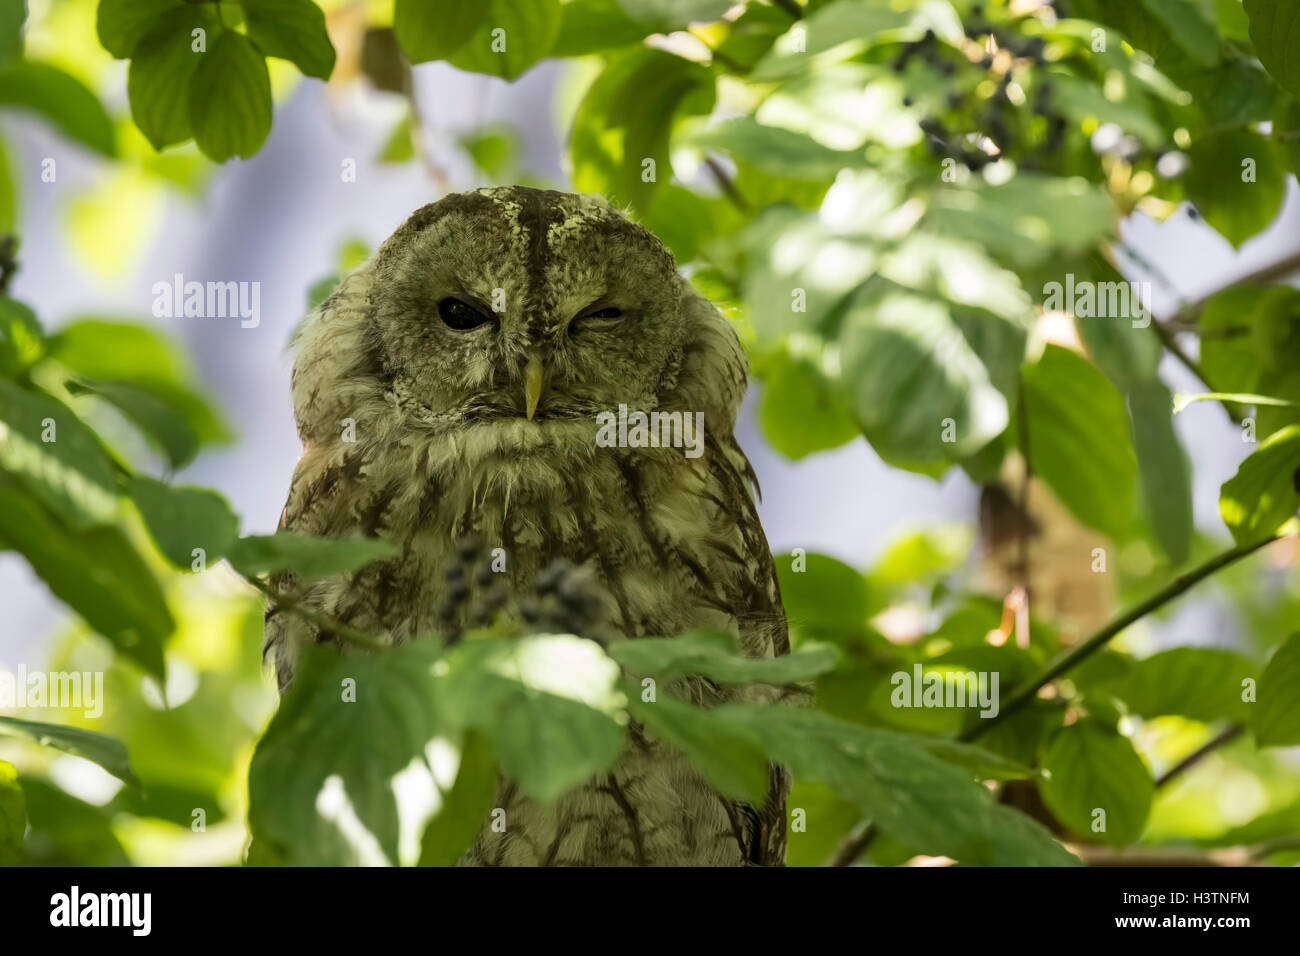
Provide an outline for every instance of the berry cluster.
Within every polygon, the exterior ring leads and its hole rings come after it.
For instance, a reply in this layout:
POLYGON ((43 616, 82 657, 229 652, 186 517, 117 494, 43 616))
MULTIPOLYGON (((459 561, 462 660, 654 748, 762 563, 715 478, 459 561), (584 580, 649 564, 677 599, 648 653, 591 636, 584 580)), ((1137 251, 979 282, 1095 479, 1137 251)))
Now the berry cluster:
POLYGON ((443 602, 439 609, 439 621, 447 635, 449 643, 455 643, 460 637, 462 614, 471 628, 482 628, 491 624, 497 613, 506 602, 507 594, 502 576, 493 572, 489 558, 484 558, 482 545, 472 536, 465 536, 458 541, 455 551, 455 559, 445 571, 446 587, 443 602))
POLYGON ((561 557, 549 563, 535 578, 536 597, 523 600, 520 604, 520 615, 533 632, 569 633, 590 636, 598 620, 601 603, 600 590, 589 573, 561 557))

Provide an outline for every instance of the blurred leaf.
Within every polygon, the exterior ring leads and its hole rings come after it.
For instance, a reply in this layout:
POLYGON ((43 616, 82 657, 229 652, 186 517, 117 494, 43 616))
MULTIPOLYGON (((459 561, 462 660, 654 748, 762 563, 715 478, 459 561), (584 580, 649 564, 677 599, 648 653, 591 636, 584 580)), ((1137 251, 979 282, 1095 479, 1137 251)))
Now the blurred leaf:
POLYGON ((932 738, 920 737, 916 742, 932 755, 969 771, 978 780, 1002 780, 1024 779, 1034 776, 1034 772, 1022 764, 974 746, 943 738, 932 738))
POLYGON ((1132 712, 1145 718, 1174 714, 1209 723, 1220 720, 1244 721, 1254 706, 1242 701, 1243 679, 1257 677, 1260 667, 1242 654, 1213 648, 1175 647, 1158 653, 1133 663, 1119 680, 1107 688, 1126 703, 1132 712))
POLYGON ((650 31, 646 26, 631 19, 617 0, 571 0, 561 5, 562 15, 560 31, 550 55, 556 57, 576 57, 633 44, 639 44, 650 31))
POLYGON ((422 849, 418 864, 422 867, 452 867, 473 843, 491 808, 497 791, 498 775, 496 763, 486 738, 475 731, 467 731, 462 741, 456 779, 451 789, 443 793, 443 801, 434 819, 426 826, 422 839, 422 849))
POLYGON ((222 27, 214 6, 187 4, 164 13, 136 43, 128 71, 127 89, 133 121, 156 151, 184 141, 192 135, 190 93, 196 71, 208 54, 195 51, 193 31, 202 31, 207 43, 214 43, 222 27))
POLYGON ((1077 865, 1077 860, 1060 846, 1045 829, 1023 815, 995 805, 989 792, 973 781, 966 771, 928 754, 912 737, 853 725, 814 711, 759 706, 729 705, 717 709, 756 733, 773 759, 789 766, 796 778, 825 783, 856 804, 863 815, 877 822, 882 829, 922 853, 950 856, 968 865, 1077 865))
POLYGON ((1251 723, 1260 746, 1292 746, 1300 744, 1300 699, 1295 690, 1300 682, 1300 631, 1286 639, 1270 658, 1259 680, 1258 689, 1258 703, 1251 723))
POLYGON ((216 162, 224 162, 235 155, 246 160, 259 150, 270 131, 272 114, 270 81, 265 61, 246 37, 232 31, 226 31, 220 35, 194 72, 189 91, 189 114, 196 143, 206 156, 216 162))
POLYGON ((1023 386, 1028 432, 1028 453, 1034 472, 1046 481, 1065 506, 1083 523, 1112 537, 1122 537, 1130 518, 1137 468, 1124 402, 1112 384, 1092 365, 1071 350, 1048 344, 1039 360, 1024 369, 1023 386))
POLYGON ((389 542, 376 538, 351 538, 347 539, 317 538, 282 530, 274 535, 240 537, 228 548, 227 556, 231 564, 242 574, 253 576, 268 573, 289 571, 304 579, 324 577, 358 569, 376 560, 394 555, 396 551, 389 542))
POLYGON ((927 221, 933 231, 944 235, 968 239, 1023 270, 1051 259, 1054 249, 1085 253, 1114 231, 1118 211, 1099 188, 1079 178, 1062 178, 1022 172, 997 187, 978 180, 973 187, 936 189, 927 221))
POLYGON ((1196 62, 1206 66, 1213 66, 1219 60, 1219 42, 1216 17, 1212 2, 1206 3, 1199 0, 1142 0, 1143 5, 1163 24, 1173 38, 1196 62))
POLYGON ((157 330, 136 324, 95 319, 83 319, 64 326, 50 339, 50 355, 73 372, 91 381, 127 384, 142 388, 184 419, 201 444, 225 441, 230 437, 227 427, 190 384, 197 376, 181 349, 157 330))
POLYGON ((662 695, 652 702, 645 702, 635 697, 635 688, 629 691, 629 710, 632 717, 646 726, 651 736, 681 751, 724 796, 760 807, 764 804, 769 783, 768 765, 765 753, 755 734, 714 711, 703 710, 662 695))
POLYGON ((1210 226, 1236 247, 1271 224, 1280 208, 1285 192, 1287 163, 1280 146, 1262 135, 1246 128, 1222 131, 1197 139, 1188 151, 1190 166, 1184 180, 1187 196, 1210 226))
POLYGON ((1005 430, 1009 418, 1006 400, 990 380, 988 369, 963 334, 950 311, 941 302, 900 291, 856 295, 844 317, 840 341, 843 376, 842 387, 870 444, 890 463, 903 467, 959 458, 977 451, 1005 430))
POLYGON ((699 148, 720 150, 762 172, 789 179, 819 181, 832 179, 840 169, 867 165, 865 154, 855 150, 837 150, 824 146, 808 136, 775 126, 765 126, 748 117, 731 119, 702 128, 687 140, 687 144, 699 148))
POLYGON ((194 549, 203 549, 205 562, 214 563, 224 556, 238 534, 238 518, 219 494, 204 488, 171 486, 144 475, 136 475, 130 480, 129 495, 141 513, 151 534, 164 556, 179 568, 187 570, 192 568, 195 560, 194 549))
POLYGON ((825 379, 808 363, 782 354, 765 373, 759 416, 764 435, 775 449, 788 458, 798 460, 812 453, 841 446, 859 435, 859 429, 852 416, 835 398, 825 379))
POLYGON ((126 746, 118 739, 102 734, 78 728, 24 720, 0 715, 0 735, 21 737, 42 746, 51 747, 90 760, 129 785, 139 787, 140 783, 131 768, 126 746))
POLYGON ((757 683, 782 684, 809 680, 832 669, 838 660, 838 650, 828 645, 806 647, 785 656, 770 658, 752 658, 739 655, 730 635, 706 631, 691 631, 674 638, 643 638, 615 641, 608 648, 609 655, 635 677, 651 676, 663 683, 684 676, 704 677, 725 685, 757 683))
POLYGON ((1277 82, 1295 97, 1300 98, 1300 19, 1295 0, 1243 0, 1243 6, 1249 21, 1249 33, 1257 55, 1265 67, 1277 82))
POLYGON ((854 633, 865 628, 870 610, 870 598, 864 577, 856 570, 833 557, 816 553, 806 553, 792 558, 784 554, 776 558, 777 573, 784 606, 790 625, 801 628, 806 627, 854 633), (802 570, 795 570, 794 564, 801 564, 802 570))
POLYGON ((618 0, 618 5, 632 19, 647 26, 647 32, 668 32, 681 29, 692 23, 719 20, 733 4, 728 0, 618 0))
POLYGON ((1167 387, 1155 379, 1133 386, 1128 393, 1128 406, 1138 464, 1138 474, 1147 511, 1150 515, 1156 538, 1173 564, 1182 564, 1189 555, 1193 526, 1191 465, 1173 427, 1170 394, 1167 387))
POLYGON ((26 0, 0 0, 0 67, 21 57, 23 53, 24 44, 23 29, 26 18, 26 0))
POLYGON ((328 80, 335 63, 335 52, 326 29, 325 15, 313 0, 246 0, 242 3, 248 35, 263 54, 293 62, 305 76, 328 80))
POLYGON ((447 58, 465 45, 481 26, 489 19, 490 4, 485 0, 447 0, 433 4, 427 0, 395 0, 393 28, 401 48, 412 64, 447 58))
POLYGON ((192 461, 199 449, 199 438, 185 418, 166 403, 144 388, 128 383, 93 380, 71 380, 66 385, 73 394, 92 394, 105 400, 117 408, 138 427, 163 451, 171 468, 180 468, 192 461))
POLYGON ((17 205, 17 194, 10 157, 4 141, 0 138, 0 234, 12 234, 16 227, 17 205))
POLYGON ((380 653, 342 658, 330 650, 312 647, 301 661, 292 690, 286 695, 253 756, 249 774, 250 826, 253 839, 263 842, 289 865, 346 865, 409 862, 400 860, 399 829, 424 821, 401 818, 414 810, 398 803, 393 781, 400 773, 417 774, 434 786, 426 755, 429 746, 442 732, 431 668, 439 653, 436 645, 419 641, 380 653))
POLYGON ((786 865, 790 867, 821 867, 843 839, 861 820, 861 812, 854 803, 839 796, 834 789, 826 785, 795 778, 787 802, 788 815, 794 820, 801 820, 800 828, 791 827, 787 835, 786 865))
POLYGON ((119 512, 113 466, 94 433, 65 406, 49 396, 26 391, 11 382, 0 380, 0 453, 0 475, 7 472, 75 529, 115 522, 119 512))
POLYGON ((574 117, 568 148, 575 190, 598 193, 619 204, 630 204, 639 210, 647 205, 657 183, 667 183, 671 176, 668 148, 674 118, 693 94, 711 80, 707 69, 662 51, 642 48, 623 53, 611 60, 586 93, 574 117), (648 161, 653 161, 654 178, 647 181, 649 170, 648 161))
POLYGON ((473 160, 476 166, 490 178, 496 181, 504 181, 508 172, 514 168, 518 151, 518 145, 514 131, 506 125, 481 129, 460 139, 460 143, 473 160))
POLYGON ((175 628, 160 588, 144 561, 116 527, 100 527, 85 531, 67 530, 45 511, 38 500, 13 487, 0 483, 0 541, 22 553, 53 594, 81 616, 92 628, 110 640, 117 649, 160 680, 164 677, 163 643, 175 628))
POLYGON ((24 795, 13 764, 0 760, 0 866, 8 867, 17 865, 21 857, 27 818, 24 795))
POLYGON ((26 863, 45 866, 128 866, 131 862, 114 834, 110 817, 104 810, 73 797, 46 781, 24 775, 19 779, 25 793, 30 827, 25 846, 24 859, 26 863))
POLYGON ((1144 830, 1155 789, 1150 773, 1128 739, 1096 721, 1081 720, 1063 728, 1055 735, 1043 756, 1042 767, 1045 775, 1038 782, 1039 791, 1052 813, 1074 833, 1092 838, 1111 846, 1121 847, 1135 842, 1144 830), (1104 829, 1094 829, 1103 825, 1098 810, 1104 811, 1104 829))
POLYGON ((97 35, 102 46, 117 59, 132 57, 141 41, 159 22, 166 13, 182 6, 181 0, 99 0, 96 21, 97 35))
POLYGON ((15 60, 0 68, 0 104, 8 104, 34 110, 48 120, 67 137, 109 157, 116 155, 115 135, 111 121, 94 93, 71 75, 49 64, 27 60, 15 60))
POLYGON ((559 34, 562 14, 558 0, 487 0, 488 11, 468 40, 445 58, 459 69, 491 75, 513 81, 542 59, 548 56, 559 34))
POLYGON ((0 295, 0 374, 12 377, 29 368, 41 358, 46 349, 45 335, 35 315, 29 307, 22 303, 0 295))
POLYGON ((377 162, 385 164, 398 164, 407 162, 414 158, 415 154, 410 116, 404 116, 393 129, 378 157, 377 162))
POLYGON ((1291 425, 1273 434, 1242 462, 1233 478, 1223 484, 1220 495, 1219 508, 1226 525, 1239 545, 1251 544, 1275 534, 1300 510, 1300 425, 1291 425))

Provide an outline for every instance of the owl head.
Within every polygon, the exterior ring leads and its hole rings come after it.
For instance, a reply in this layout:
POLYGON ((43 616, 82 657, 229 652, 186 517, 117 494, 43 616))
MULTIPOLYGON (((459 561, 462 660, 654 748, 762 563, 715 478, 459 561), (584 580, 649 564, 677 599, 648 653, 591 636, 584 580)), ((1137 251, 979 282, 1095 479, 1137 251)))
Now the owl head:
POLYGON ((745 361, 731 324, 678 273, 672 256, 657 238, 600 198, 515 186, 452 194, 415 212, 307 321, 298 337, 294 378, 295 406, 305 440, 337 431, 339 416, 367 401, 395 404, 409 421, 470 428, 507 421, 540 431, 625 405, 632 409, 704 411, 711 426, 731 429, 746 379, 745 361))

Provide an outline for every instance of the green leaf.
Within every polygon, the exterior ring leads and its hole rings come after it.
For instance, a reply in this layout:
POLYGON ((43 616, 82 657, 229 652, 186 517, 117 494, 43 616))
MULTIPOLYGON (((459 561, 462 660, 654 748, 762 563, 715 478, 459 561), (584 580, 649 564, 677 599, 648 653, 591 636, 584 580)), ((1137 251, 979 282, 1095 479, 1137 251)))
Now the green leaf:
POLYGON ((1143 5, 1164 25, 1174 40, 1195 61, 1204 66, 1212 66, 1219 60, 1220 46, 1213 6, 1191 0, 1142 0, 1143 5))
POLYGON ((772 759, 790 767, 796 779, 828 784, 893 837, 922 853, 950 856, 969 865, 1077 865, 1078 861, 1032 819, 994 803, 989 792, 972 780, 968 772, 928 753, 913 736, 872 729, 844 722, 814 711, 760 706, 728 705, 717 710, 756 733, 772 759))
POLYGON ((1222 485, 1219 504, 1220 513, 1237 543, 1243 545, 1254 543, 1277 533, 1300 509, 1300 425, 1291 425, 1273 434, 1242 462, 1236 474, 1222 485))
POLYGON ((1105 688, 1126 703, 1131 712, 1146 718, 1174 714, 1205 722, 1224 720, 1244 722, 1253 707, 1242 700, 1243 680, 1257 677, 1260 668, 1245 655, 1213 648, 1177 647, 1153 655, 1132 664, 1121 678, 1105 688))
POLYGON ((810 137, 781 127, 761 125, 750 116, 724 121, 701 129, 687 140, 688 144, 699 148, 720 150, 762 172, 787 179, 816 181, 831 180, 842 169, 868 165, 864 152, 856 150, 838 150, 822 145, 810 137))
POLYGON ((137 475, 131 479, 129 494, 144 519, 152 537, 165 557, 179 568, 192 569, 197 556, 193 554, 194 549, 202 549, 205 563, 212 563, 223 557, 238 535, 238 518, 219 494, 204 488, 170 486, 147 476, 137 475))
POLYGON ((783 356, 765 373, 759 416, 764 435, 775 449, 791 460, 798 460, 816 452, 841 446, 859 435, 859 430, 853 418, 836 399, 824 378, 809 362, 783 356))
POLYGON ((635 695, 637 687, 629 690, 629 710, 632 717, 646 726, 652 736, 682 751, 722 795, 760 807, 764 804, 769 784, 769 771, 765 751, 752 731, 729 720, 725 714, 700 709, 662 695, 655 702, 645 702, 635 695))
POLYGON ((26 18, 26 0, 0 0, 0 67, 22 57, 24 46, 23 28, 26 18))
POLYGON ((1300 404, 1283 399, 1262 395, 1243 393, 1231 393, 1208 392, 1196 394, 1177 393, 1173 398, 1174 414, 1180 413, 1193 403, 1200 401, 1214 401, 1248 405, 1276 407, 1300 407, 1300 404))
POLYGON ((1004 780, 1024 779, 1034 776, 1034 771, 1023 764, 974 746, 938 737, 917 737, 916 742, 931 754, 945 761, 964 768, 980 780, 1004 780))
POLYGON ((187 4, 164 13, 146 34, 137 40, 128 70, 127 89, 133 121, 156 151, 186 140, 192 135, 190 108, 190 92, 194 75, 207 54, 196 50, 197 40, 193 31, 202 31, 205 45, 214 41, 221 29, 214 7, 207 5, 187 4))
POLYGON ((905 292, 889 290, 878 296, 869 291, 855 297, 844 316, 840 339, 843 389, 869 442, 886 461, 906 466, 959 458, 977 452, 1006 428, 1009 416, 1006 399, 993 383, 985 365, 944 303, 905 292))
POLYGON ((269 76, 265 61, 248 39, 232 30, 219 36, 194 73, 189 90, 189 114, 195 140, 204 155, 216 162, 223 162, 234 156, 247 159, 259 150, 271 130, 272 104, 269 76))
POLYGON ((99 0, 96 18, 97 35, 102 46, 117 59, 132 57, 141 41, 161 20, 167 12, 179 8, 182 0, 99 0))
POLYGON ((78 419, 72 411, 51 397, 24 390, 12 382, 0 380, 0 475, 7 472, 75 529, 115 522, 119 512, 113 465, 93 432, 78 419))
POLYGON ((164 678, 163 643, 175 626, 159 586, 139 554, 116 527, 100 527, 82 531, 67 529, 44 509, 39 501, 17 487, 0 484, 0 541, 22 553, 53 594, 84 618, 85 622, 160 681, 164 678))
POLYGON ((18 781, 16 770, 13 765, 5 761, 0 761, 0 866, 10 867, 18 864, 21 857, 27 821, 26 807, 23 791, 18 781))
POLYGON ((1171 397, 1169 389, 1156 379, 1133 386, 1128 393, 1128 406, 1138 464, 1138 471, 1143 497, 1157 540, 1173 564, 1182 564, 1189 555, 1193 525, 1191 466, 1172 424, 1171 397))
POLYGON ((1300 696, 1295 692, 1300 680, 1300 631, 1285 640, 1268 661, 1258 683, 1258 701, 1251 723, 1260 746, 1292 746, 1300 744, 1300 696))
POLYGON ((632 19, 644 25, 647 32, 668 32, 683 29, 691 23, 719 21, 732 5, 730 0, 618 0, 619 7, 632 19))
POLYGON ((1082 720, 1063 728, 1055 735, 1042 758, 1043 777, 1038 782, 1039 791, 1051 812, 1075 834, 1090 836, 1110 846, 1122 847, 1135 842, 1141 835, 1150 812, 1154 786, 1150 772, 1128 739, 1096 721, 1082 720), (1104 818, 1096 812, 1104 810, 1104 818))
POLYGON ((24 738, 42 746, 50 747, 92 761, 117 778, 130 785, 139 788, 140 784, 130 765, 127 749, 123 742, 111 736, 78 728, 24 720, 0 715, 0 734, 24 738))
POLYGON ((488 13, 468 40, 445 59, 460 69, 492 75, 508 80, 514 80, 550 53, 559 34, 562 15, 559 0, 488 0, 488 13))
POLYGON ((562 18, 559 33, 550 55, 559 58, 575 57, 640 43, 651 30, 628 17, 617 0, 571 0, 561 6, 562 18))
POLYGON ((1112 202, 1100 188, 1079 178, 1065 178, 1022 172, 996 187, 978 179, 971 188, 942 188, 935 191, 926 221, 933 231, 946 236, 968 239, 1022 270, 1049 260, 1056 249, 1084 254, 1113 231, 1118 214, 1112 202))
POLYGON ((468 731, 462 741, 456 779, 451 789, 443 793, 443 800, 434 819, 426 826, 422 839, 422 848, 418 865, 422 867, 452 867, 473 843, 491 808, 497 791, 498 775, 496 762, 486 738, 480 733, 468 731))
POLYGON ((248 35, 264 55, 287 60, 295 64, 304 75, 325 80, 329 78, 335 63, 335 52, 328 35, 324 12, 311 0, 242 0, 248 35))
POLYGON ((2 139, 0 139, 0 234, 14 234, 16 230, 17 206, 18 200, 11 159, 2 139))
MULTIPOLYGON (((135 386, 146 391, 172 413, 180 416, 201 445, 229 440, 229 429, 190 384, 198 377, 180 348, 156 330, 135 324, 88 319, 74 322, 61 328, 50 340, 50 354, 71 371, 100 386, 112 381, 115 396, 126 395, 121 386, 135 386)), ((148 413, 141 402, 126 398, 128 402, 157 427, 163 427, 156 405, 149 405, 148 413)), ((163 445, 184 442, 174 423, 166 426, 168 442, 163 445)), ((148 429, 146 422, 137 419, 137 423, 148 429)), ((163 283, 170 296, 170 283, 163 283)))
POLYGON ((1025 368, 1023 376, 1024 400, 1028 431, 1028 452, 1034 472, 1045 480, 1067 508, 1083 523, 1112 537, 1121 537, 1130 519, 1137 469, 1124 402, 1112 384, 1085 359, 1070 350, 1048 344, 1039 360, 1025 368))
POLYGON ((612 59, 590 87, 576 110, 567 150, 576 191, 599 193, 618 204, 630 204, 639 210, 648 205, 657 185, 670 180, 669 137, 676 117, 693 99, 691 94, 706 88, 711 76, 705 68, 659 50, 637 48, 612 59), (654 162, 655 177, 651 182, 644 179, 647 159, 654 162))
POLYGON ((490 4, 484 0, 447 0, 433 4, 425 0, 395 0, 393 20, 393 28, 401 48, 412 63, 446 59, 467 43, 489 16, 490 4))
POLYGON ((401 832, 420 833, 428 810, 398 802, 393 780, 404 772, 408 784, 432 789, 434 782, 426 758, 427 748, 443 731, 431 668, 438 657, 438 647, 428 642, 416 642, 379 653, 341 658, 327 649, 311 648, 301 661, 294 683, 255 751, 249 773, 250 827, 254 840, 264 843, 289 865, 341 865, 414 863, 419 848, 399 845, 401 832))
POLYGON ((835 648, 827 645, 816 645, 785 656, 772 658, 750 658, 739 655, 731 638, 726 634, 704 631, 692 631, 674 638, 639 638, 613 642, 607 652, 630 673, 638 677, 651 676, 664 683, 681 676, 705 677, 723 684, 746 684, 751 683, 782 684, 809 680, 834 668, 839 656, 835 648))
POLYGON ((109 157, 116 156, 115 136, 111 121, 95 94, 78 80, 66 72, 47 63, 16 59, 0 69, 0 104, 8 104, 34 110, 48 120, 65 136, 109 157))
POLYGON ((24 775, 20 779, 26 797, 30 829, 24 851, 25 863, 32 865, 55 866, 130 866, 131 862, 114 833, 111 819, 106 810, 75 798, 43 779, 24 775))
POLYGON ((1270 225, 1279 211, 1285 192, 1287 161, 1281 147, 1274 141, 1250 129, 1232 129, 1198 138, 1188 151, 1190 165, 1184 181, 1187 196, 1210 226, 1236 247, 1270 225))
POLYGON ((45 353, 47 345, 44 333, 35 315, 29 307, 12 299, 0 295, 0 374, 12 377, 34 365, 45 353))
POLYGON ((776 557, 777 574, 787 618, 793 627, 856 633, 865 628, 871 611, 871 602, 866 580, 857 570, 830 556, 805 552, 794 556, 781 555, 776 557))
POLYGON ((1277 82, 1295 97, 1300 98, 1300 4, 1295 0, 1243 0, 1243 6, 1249 21, 1249 33, 1258 58, 1277 82))
POLYGON ((129 383, 93 380, 70 380, 66 385, 72 394, 91 394, 106 401, 115 407, 129 419, 164 453, 171 468, 180 468, 192 461, 199 450, 199 437, 183 416, 145 388, 129 383))
POLYGON ((531 688, 512 681, 500 680, 498 684, 497 710, 491 719, 477 726, 490 736, 504 773, 532 797, 544 803, 552 803, 571 789, 610 767, 619 755, 623 742, 621 729, 609 716, 581 702, 531 688))
POLYGON ((237 539, 228 549, 227 556, 231 564, 242 574, 251 575, 280 572, 291 572, 303 579, 317 578, 356 570, 374 561, 394 555, 397 551, 389 542, 376 538, 355 538, 341 539, 313 537, 285 531, 267 536, 248 536, 237 539))

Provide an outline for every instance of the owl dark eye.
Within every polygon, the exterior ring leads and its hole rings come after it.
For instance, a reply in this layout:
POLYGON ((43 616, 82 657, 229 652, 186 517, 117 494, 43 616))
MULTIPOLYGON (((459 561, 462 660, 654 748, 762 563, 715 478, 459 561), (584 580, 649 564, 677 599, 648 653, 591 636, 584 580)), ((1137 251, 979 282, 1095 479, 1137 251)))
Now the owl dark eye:
POLYGON ((453 298, 446 298, 439 302, 438 307, 440 317, 449 328, 458 331, 469 331, 490 322, 490 318, 474 307, 460 300, 453 298))
POLYGON ((587 319, 615 319, 620 317, 624 314, 621 309, 614 307, 606 307, 594 311, 583 314, 580 318, 587 319))

